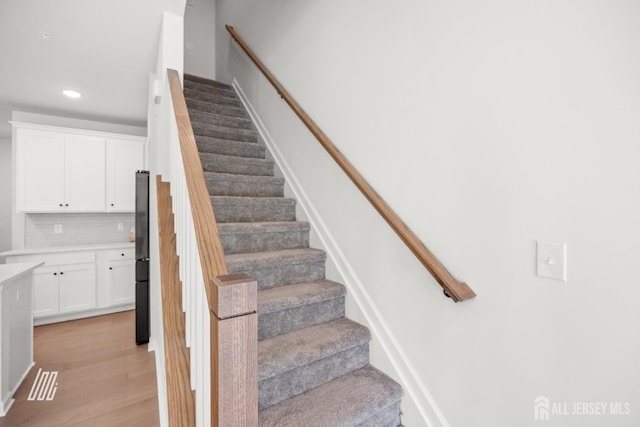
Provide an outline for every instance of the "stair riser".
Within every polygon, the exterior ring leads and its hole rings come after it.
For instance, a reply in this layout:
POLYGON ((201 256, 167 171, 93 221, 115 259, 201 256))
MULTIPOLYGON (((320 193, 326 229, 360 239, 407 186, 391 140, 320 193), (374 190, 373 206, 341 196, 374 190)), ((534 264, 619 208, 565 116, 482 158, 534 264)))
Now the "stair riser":
POLYGON ((273 163, 265 161, 261 162, 254 161, 252 162, 239 157, 234 158, 232 157, 223 158, 201 155, 201 160, 204 171, 211 172, 225 173, 242 175, 263 176, 273 176, 274 167, 273 163))
POLYGON ((386 408, 362 423, 358 423, 356 427, 397 427, 401 425, 400 408, 400 402, 398 402, 386 408))
POLYGON ((192 122, 192 127, 195 135, 221 139, 238 141, 256 143, 258 142, 257 134, 251 130, 235 130, 227 128, 222 128, 218 126, 197 122, 192 122))
POLYGON ((195 84, 213 88, 230 91, 234 91, 233 87, 230 85, 216 81, 201 77, 189 74, 185 74, 184 81, 185 85, 195 84))
POLYGON ((210 124, 232 128, 249 130, 253 128, 251 121, 248 118, 227 116, 213 113, 209 113, 193 109, 189 109, 189 115, 191 120, 195 122, 205 122, 210 124))
POLYGON ((258 339, 261 340, 270 338, 299 329, 304 328, 344 317, 345 314, 344 297, 341 297, 298 307, 294 307, 271 313, 258 314, 258 339))
POLYGON ((214 200, 212 201, 217 222, 221 223, 244 222, 266 222, 289 221, 295 221, 295 205, 287 204, 268 204, 262 205, 224 204, 214 200))
POLYGON ((309 231, 288 231, 272 233, 273 232, 259 233, 225 234, 220 234, 221 239, 225 254, 250 253, 290 249, 309 248, 309 231))
POLYGON ((288 284, 292 284, 323 279, 325 278, 324 260, 303 263, 291 264, 269 265, 251 269, 241 266, 239 268, 228 261, 228 267, 229 273, 244 273, 257 280, 258 284, 258 289, 265 289, 288 284))
POLYGON ((236 141, 217 140, 196 135, 196 140, 199 152, 210 153, 233 156, 264 159, 265 155, 265 147, 254 143, 247 143, 236 141))
POLYGON ((259 409, 263 409, 294 396, 301 394, 319 385, 356 370, 368 364, 369 356, 368 344, 365 344, 337 353, 318 361, 297 368, 279 375, 263 380, 259 382, 259 409))
POLYGON ((260 197, 283 197, 284 193, 283 184, 279 183, 271 183, 267 182, 263 183, 257 182, 243 182, 221 179, 211 179, 207 178, 206 182, 210 195, 215 196, 237 196, 260 197))
POLYGON ((238 108, 242 108, 242 104, 235 94, 227 93, 229 92, 223 93, 218 92, 216 93, 212 93, 190 89, 188 88, 184 90, 184 94, 186 99, 195 100, 199 100, 222 105, 227 105, 232 106, 238 108))
POLYGON ((206 92, 212 94, 218 94, 222 96, 231 97, 237 96, 233 87, 225 85, 217 86, 206 84, 199 83, 184 79, 184 88, 193 91, 206 92))
POLYGON ((187 99, 187 105, 189 110, 194 110, 211 113, 223 115, 232 117, 249 118, 245 110, 241 108, 238 108, 227 105, 223 105, 219 104, 211 103, 199 100, 195 100, 187 99))

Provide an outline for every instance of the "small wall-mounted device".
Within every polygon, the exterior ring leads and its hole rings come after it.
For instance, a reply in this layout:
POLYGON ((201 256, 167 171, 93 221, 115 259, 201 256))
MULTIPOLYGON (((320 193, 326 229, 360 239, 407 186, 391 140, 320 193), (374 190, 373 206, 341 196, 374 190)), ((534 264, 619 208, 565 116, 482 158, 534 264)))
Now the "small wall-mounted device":
POLYGON ((152 93, 155 105, 156 104, 160 104, 161 100, 161 83, 159 79, 155 79, 153 82, 152 89, 152 93))
POLYGON ((567 256, 567 247, 566 243, 559 243, 543 242, 537 241, 537 265, 536 272, 537 276, 542 277, 565 281, 567 280, 566 258, 567 256))

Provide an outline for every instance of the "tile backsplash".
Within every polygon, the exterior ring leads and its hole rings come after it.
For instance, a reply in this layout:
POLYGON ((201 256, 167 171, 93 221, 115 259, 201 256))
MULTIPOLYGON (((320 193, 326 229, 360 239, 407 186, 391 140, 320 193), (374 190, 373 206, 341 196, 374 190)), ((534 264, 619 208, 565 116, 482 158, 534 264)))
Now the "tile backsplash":
POLYGON ((135 213, 62 213, 60 214, 27 214, 25 226, 25 246, 29 248, 74 245, 127 242, 129 238, 129 233, 135 222, 135 213), (61 225, 62 233, 55 233, 56 225, 61 225), (123 223, 123 231, 118 230, 118 223, 123 223))

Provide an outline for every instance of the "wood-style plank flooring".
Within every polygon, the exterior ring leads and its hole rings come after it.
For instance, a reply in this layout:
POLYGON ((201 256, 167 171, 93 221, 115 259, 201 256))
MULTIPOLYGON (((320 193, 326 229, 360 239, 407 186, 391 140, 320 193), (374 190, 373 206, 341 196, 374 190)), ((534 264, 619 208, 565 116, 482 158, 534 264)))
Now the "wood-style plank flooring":
POLYGON ((137 346, 135 342, 134 310, 108 315, 35 327, 34 332, 34 355, 35 365, 14 395, 15 402, 6 416, 0 418, 0 427, 73 426, 159 426, 156 377, 154 353, 147 351, 147 345, 137 346), (58 371, 57 388, 52 401, 27 400, 39 368, 45 371, 58 371))

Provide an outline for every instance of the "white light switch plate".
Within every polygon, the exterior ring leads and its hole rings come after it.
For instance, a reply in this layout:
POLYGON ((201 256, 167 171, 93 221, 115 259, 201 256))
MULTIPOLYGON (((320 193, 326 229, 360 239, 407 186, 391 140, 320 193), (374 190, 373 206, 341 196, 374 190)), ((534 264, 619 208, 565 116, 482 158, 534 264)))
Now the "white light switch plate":
POLYGON ((537 267, 536 272, 537 276, 566 281, 567 271, 567 264, 566 260, 567 256, 567 247, 566 243, 537 242, 537 267))
POLYGON ((119 231, 123 231, 124 229, 124 224, 122 223, 118 223, 117 226, 117 230, 119 231))
POLYGON ((55 224, 54 227, 54 234, 61 234, 62 232, 62 224, 55 224))

